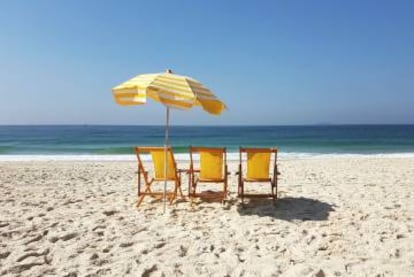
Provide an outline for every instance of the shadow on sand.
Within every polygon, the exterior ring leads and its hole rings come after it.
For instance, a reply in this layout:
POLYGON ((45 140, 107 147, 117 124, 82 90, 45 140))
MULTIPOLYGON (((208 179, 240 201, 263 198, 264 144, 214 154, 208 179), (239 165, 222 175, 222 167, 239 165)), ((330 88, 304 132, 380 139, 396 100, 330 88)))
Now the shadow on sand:
POLYGON ((278 219, 290 221, 295 220, 308 221, 316 221, 327 220, 331 211, 334 211, 333 205, 314 199, 304 198, 284 197, 276 200, 276 204, 274 205, 272 199, 256 199, 246 200, 246 204, 239 204, 237 208, 240 215, 245 216, 257 215, 260 216, 269 216, 278 219))

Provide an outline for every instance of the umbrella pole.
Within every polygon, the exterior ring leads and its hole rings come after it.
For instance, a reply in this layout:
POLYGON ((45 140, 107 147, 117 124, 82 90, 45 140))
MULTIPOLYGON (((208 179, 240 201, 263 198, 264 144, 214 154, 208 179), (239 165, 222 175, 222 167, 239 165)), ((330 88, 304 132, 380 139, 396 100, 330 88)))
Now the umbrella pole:
POLYGON ((166 201, 167 179, 168 156, 169 133, 169 108, 167 105, 166 110, 166 127, 165 134, 164 153, 164 185, 163 204, 163 212, 165 215, 166 209, 166 201))

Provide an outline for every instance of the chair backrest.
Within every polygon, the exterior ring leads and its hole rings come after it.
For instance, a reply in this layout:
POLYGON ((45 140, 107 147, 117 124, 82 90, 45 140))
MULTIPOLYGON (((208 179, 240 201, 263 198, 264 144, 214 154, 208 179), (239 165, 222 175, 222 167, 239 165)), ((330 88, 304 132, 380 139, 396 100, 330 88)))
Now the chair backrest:
POLYGON ((247 154, 247 168, 246 179, 263 179, 270 178, 269 170, 270 168, 271 156, 274 152, 274 162, 276 165, 277 153, 277 149, 273 148, 240 148, 240 164, 242 164, 242 154, 245 153, 247 154))
MULTIPOLYGON (((139 153, 147 153, 151 154, 151 156, 154 168, 154 177, 157 179, 164 179, 165 173, 164 174, 165 156, 164 147, 136 147, 135 150, 137 157, 139 165, 138 166, 144 171, 144 166, 140 157, 139 153)), ((171 147, 167 147, 167 179, 176 179, 176 174, 177 168, 172 149, 171 147)))
POLYGON ((200 179, 219 180, 224 179, 224 170, 226 163, 226 148, 218 148, 196 147, 190 147, 190 160, 192 168, 194 164, 193 161, 193 153, 200 153, 200 179))

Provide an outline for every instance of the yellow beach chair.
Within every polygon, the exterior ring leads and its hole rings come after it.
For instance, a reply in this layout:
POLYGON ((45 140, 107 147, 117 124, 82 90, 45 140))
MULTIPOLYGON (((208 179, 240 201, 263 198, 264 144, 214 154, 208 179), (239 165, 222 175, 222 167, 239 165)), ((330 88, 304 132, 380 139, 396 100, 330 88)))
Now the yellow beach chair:
POLYGON ((236 174, 238 175, 238 195, 241 199, 243 203, 244 197, 267 198, 271 197, 275 201, 277 198, 277 184, 279 172, 277 166, 277 148, 240 148, 239 151, 240 162, 239 166, 239 170, 236 174), (245 183, 254 183, 265 183, 269 182, 271 191, 269 194, 249 194, 245 193, 245 183), (243 171, 243 156, 247 154, 247 172, 245 177, 243 171), (273 175, 269 171, 272 158, 272 154, 274 159, 273 166, 273 175))
MULTIPOLYGON (((137 157, 138 163, 138 181, 137 208, 141 203, 146 195, 157 198, 162 198, 164 193, 163 191, 153 192, 150 186, 155 182, 164 182, 164 164, 165 158, 164 147, 135 147, 135 152, 137 157), (140 154, 147 154, 151 154, 153 164, 154 168, 154 176, 150 177, 147 170, 145 170, 144 165, 141 159, 140 154), (142 191, 141 184, 141 175, 143 175, 144 187, 142 191)), ((177 198, 178 190, 182 198, 183 196, 181 186, 181 170, 178 170, 174 157, 173 152, 171 147, 169 146, 167 156, 167 182, 174 182, 174 187, 173 191, 166 192, 166 195, 169 200, 170 204, 177 198)))
POLYGON ((189 195, 192 204, 192 199, 196 197, 207 198, 218 198, 224 203, 227 198, 228 170, 226 156, 226 148, 218 148, 196 147, 190 147, 190 168, 189 172, 190 176, 189 185, 189 195), (217 193, 210 194, 212 197, 207 193, 197 193, 196 189, 198 183, 223 183, 223 190, 217 193), (193 155, 199 152, 200 158, 199 165, 199 169, 196 169, 196 167, 193 155))

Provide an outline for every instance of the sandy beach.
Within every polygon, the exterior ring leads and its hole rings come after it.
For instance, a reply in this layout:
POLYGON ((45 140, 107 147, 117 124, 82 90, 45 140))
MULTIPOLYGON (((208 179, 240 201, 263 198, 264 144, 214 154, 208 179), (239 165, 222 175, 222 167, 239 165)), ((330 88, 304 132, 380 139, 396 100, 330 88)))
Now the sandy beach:
MULTIPOLYGON (((0 275, 7 276, 225 276, 414 276, 414 158, 346 157, 322 157, 302 159, 282 159, 279 163, 281 174, 279 185, 280 197, 275 207, 270 201, 252 201, 241 207, 236 198, 236 176, 230 176, 230 200, 224 207, 219 203, 198 202, 193 210, 185 200, 170 206, 168 215, 161 215, 163 204, 147 198, 139 209, 135 208, 136 192, 136 162, 0 162, 0 275)), ((230 162, 229 168, 234 173, 238 163, 230 162)), ((183 190, 187 192, 187 176, 183 177, 183 190)), ((181 162, 180 167, 184 168, 188 165, 181 162)))

